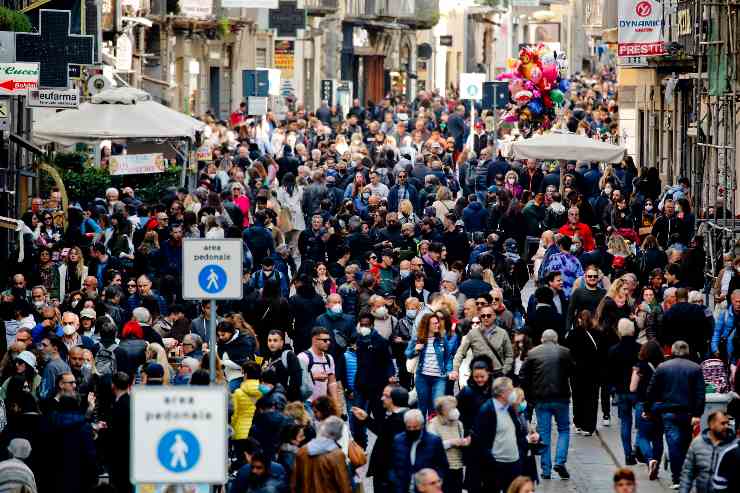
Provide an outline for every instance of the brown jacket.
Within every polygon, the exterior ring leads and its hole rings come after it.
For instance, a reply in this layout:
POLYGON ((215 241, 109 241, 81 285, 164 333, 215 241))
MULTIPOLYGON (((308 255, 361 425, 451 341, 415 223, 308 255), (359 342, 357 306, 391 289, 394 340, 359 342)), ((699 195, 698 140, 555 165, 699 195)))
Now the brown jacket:
POLYGON ((327 439, 318 438, 301 447, 296 455, 295 463, 291 479, 291 491, 295 493, 352 493, 351 480, 343 451, 327 439))

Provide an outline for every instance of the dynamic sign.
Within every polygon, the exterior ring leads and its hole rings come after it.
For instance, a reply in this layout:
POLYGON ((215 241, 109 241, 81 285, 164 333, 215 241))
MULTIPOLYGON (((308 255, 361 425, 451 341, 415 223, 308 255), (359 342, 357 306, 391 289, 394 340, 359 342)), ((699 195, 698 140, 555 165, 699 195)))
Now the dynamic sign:
POLYGON ((618 56, 630 57, 649 56, 657 56, 665 54, 665 50, 662 30, 664 21, 662 4, 654 0, 619 0, 618 48, 618 56))

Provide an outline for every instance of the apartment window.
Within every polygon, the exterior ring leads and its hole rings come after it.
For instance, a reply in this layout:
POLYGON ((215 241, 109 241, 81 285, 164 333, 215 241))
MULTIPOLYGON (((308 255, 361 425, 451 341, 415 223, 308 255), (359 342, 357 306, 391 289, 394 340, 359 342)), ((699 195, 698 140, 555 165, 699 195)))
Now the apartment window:
POLYGON ((268 66, 267 59, 267 52, 266 48, 257 48, 256 51, 256 67, 266 67, 268 66))

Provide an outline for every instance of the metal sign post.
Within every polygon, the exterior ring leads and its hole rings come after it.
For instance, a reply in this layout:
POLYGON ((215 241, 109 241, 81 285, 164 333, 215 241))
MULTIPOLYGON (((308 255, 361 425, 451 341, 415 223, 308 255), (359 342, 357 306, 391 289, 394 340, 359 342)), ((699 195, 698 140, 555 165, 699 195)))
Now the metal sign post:
POLYGON ((183 299, 196 300, 209 300, 211 308, 208 333, 210 376, 211 384, 215 383, 216 373, 216 313, 218 300, 237 300, 242 298, 243 243, 241 239, 223 239, 219 240, 203 239, 185 239, 183 243, 183 299))

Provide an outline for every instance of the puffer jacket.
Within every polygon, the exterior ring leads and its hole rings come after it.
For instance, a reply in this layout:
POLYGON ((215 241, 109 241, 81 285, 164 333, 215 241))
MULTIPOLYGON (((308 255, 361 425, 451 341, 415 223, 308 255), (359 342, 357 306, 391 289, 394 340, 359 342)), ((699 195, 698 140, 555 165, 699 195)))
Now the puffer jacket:
POLYGON ((239 388, 234 391, 232 395, 232 399, 233 413, 231 419, 231 425, 234 431, 233 440, 246 439, 249 434, 256 408, 256 402, 262 395, 259 389, 259 380, 255 379, 243 380, 239 388))
POLYGON ((735 433, 733 429, 728 429, 724 439, 718 444, 714 445, 709 437, 709 429, 704 429, 701 434, 692 441, 681 470, 679 493, 690 493, 694 484, 696 493, 711 493, 712 489, 712 476, 717 467, 723 452, 735 443, 735 433))

